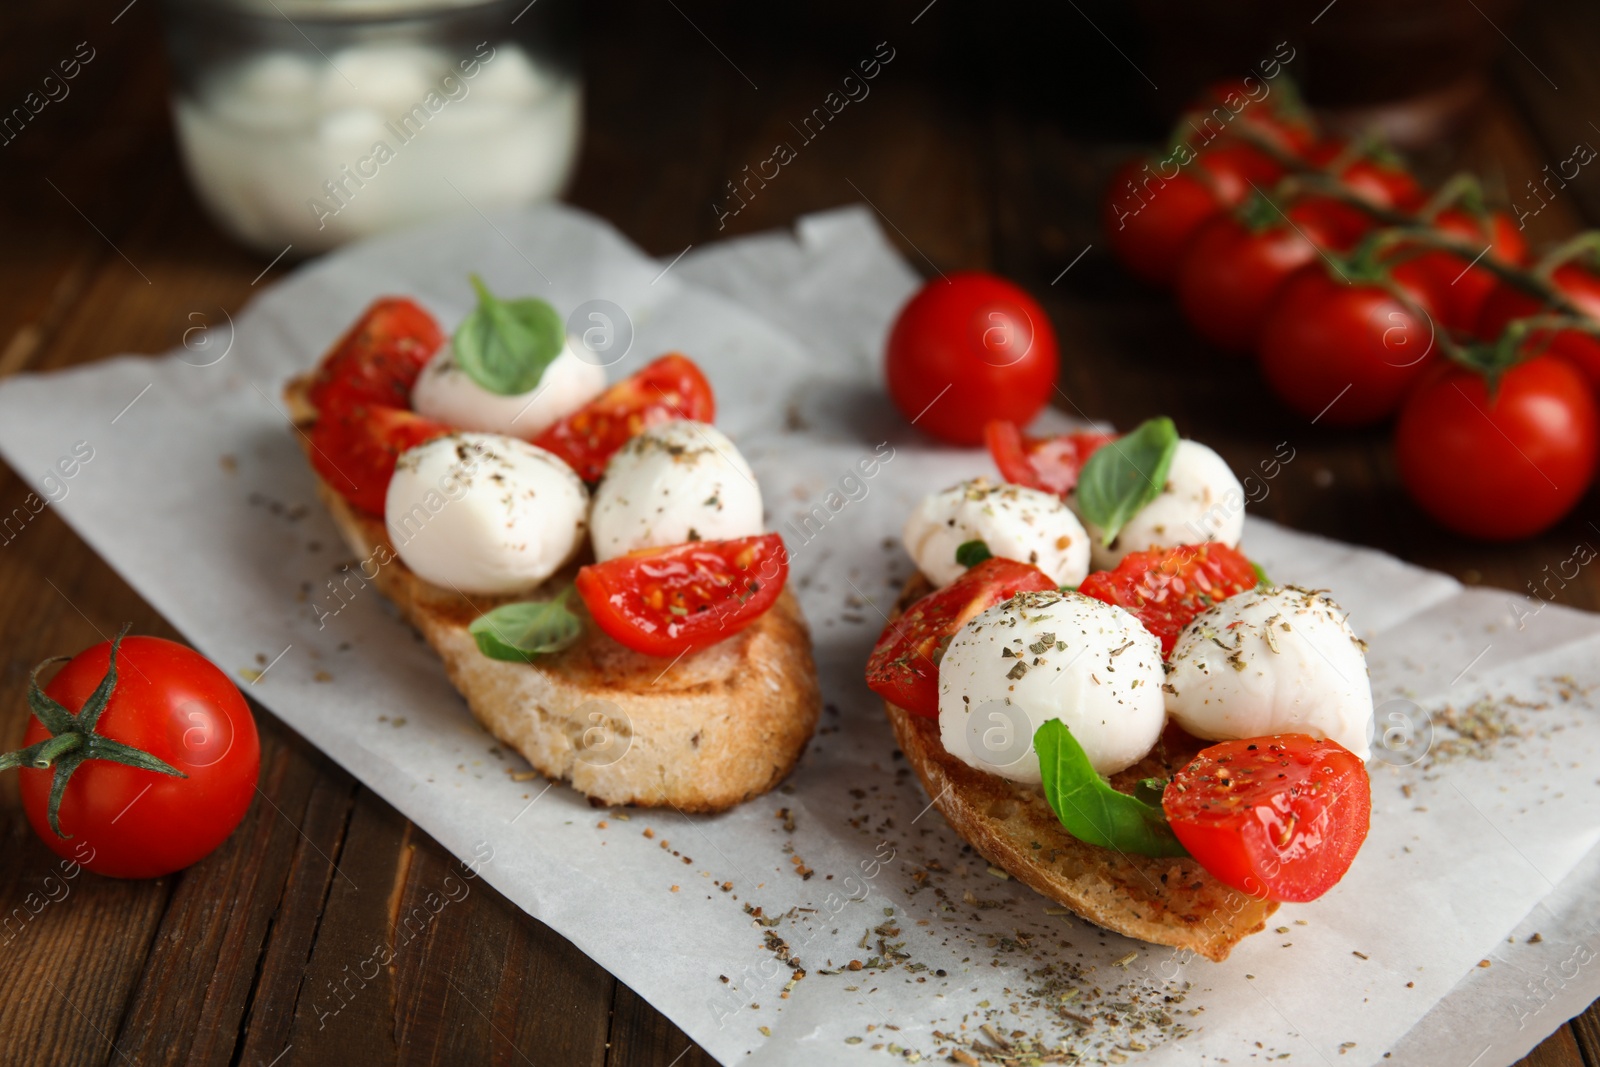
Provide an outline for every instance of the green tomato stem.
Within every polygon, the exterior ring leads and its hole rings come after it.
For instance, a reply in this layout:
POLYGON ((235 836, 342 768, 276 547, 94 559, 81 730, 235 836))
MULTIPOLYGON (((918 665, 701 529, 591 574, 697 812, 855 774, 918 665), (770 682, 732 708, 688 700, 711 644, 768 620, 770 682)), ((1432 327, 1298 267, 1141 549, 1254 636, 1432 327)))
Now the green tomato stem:
POLYGON ((59 757, 70 751, 80 748, 84 743, 84 735, 76 731, 56 736, 43 743, 36 751, 30 764, 34 768, 43 770, 50 768, 59 757))

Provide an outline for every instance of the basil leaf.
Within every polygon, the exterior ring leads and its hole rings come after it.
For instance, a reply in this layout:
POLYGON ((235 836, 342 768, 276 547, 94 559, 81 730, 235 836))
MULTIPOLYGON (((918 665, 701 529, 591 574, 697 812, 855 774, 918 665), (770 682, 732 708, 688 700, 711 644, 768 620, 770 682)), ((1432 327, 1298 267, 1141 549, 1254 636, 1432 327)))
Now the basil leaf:
POLYGON ((1100 529, 1102 546, 1110 547, 1123 526, 1162 492, 1180 439, 1171 418, 1158 417, 1146 421, 1130 433, 1096 450, 1082 468, 1076 490, 1080 513, 1100 529))
POLYGON ((510 603, 496 608, 476 618, 468 628, 482 653, 492 659, 519 662, 532 662, 537 656, 560 651, 574 644, 583 634, 583 621, 566 606, 567 595, 554 600, 510 603))
POLYGON ((453 336, 452 347, 457 364, 471 380, 499 396, 528 393, 538 385, 546 368, 559 356, 565 345, 565 326, 553 306, 535 297, 502 302, 490 292, 476 274, 469 278, 480 299, 476 308, 465 318, 453 336))
POLYGON ((1265 587, 1271 587, 1275 584, 1260 565, 1252 560, 1251 565, 1256 576, 1258 585, 1265 587))
POLYGON ((1067 832, 1080 840, 1126 853, 1151 856, 1183 856, 1188 854, 1173 833, 1160 805, 1117 791, 1095 772, 1084 752, 1067 727, 1058 720, 1046 720, 1034 735, 1034 749, 1039 754, 1045 798, 1067 832))
POLYGON ((991 558, 992 554, 984 540, 972 540, 962 543, 957 549, 955 555, 956 561, 964 567, 971 568, 991 558))

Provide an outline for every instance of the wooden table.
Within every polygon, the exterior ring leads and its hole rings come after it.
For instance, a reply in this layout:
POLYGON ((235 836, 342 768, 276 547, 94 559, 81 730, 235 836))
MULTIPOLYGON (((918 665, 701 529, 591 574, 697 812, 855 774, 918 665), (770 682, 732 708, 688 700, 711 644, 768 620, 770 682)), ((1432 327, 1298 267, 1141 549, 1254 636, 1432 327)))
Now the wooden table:
MULTIPOLYGON (((1517 591, 1593 533, 1578 517, 1530 542, 1497 548, 1460 541, 1431 525, 1403 498, 1383 433, 1314 432, 1279 413, 1249 372, 1217 373, 1166 298, 1137 288, 1105 257, 1093 207, 1106 173, 1136 138, 1153 140, 1174 97, 1154 93, 1115 40, 1133 31, 1105 4, 1054 11, 1001 8, 982 25, 949 0, 913 19, 926 0, 869 16, 844 8, 808 23, 683 3, 617 0, 590 9, 588 142, 571 200, 613 221, 650 253, 667 256, 717 238, 725 184, 762 159, 881 40, 896 50, 865 100, 849 106, 725 226, 738 234, 786 224, 801 213, 866 199, 918 269, 988 268, 1009 274, 1043 297, 1064 340, 1064 387, 1081 410, 1126 426, 1160 410, 1243 466, 1290 438, 1299 452, 1258 510, 1287 525, 1377 547, 1471 581, 1517 591)), ((311 1001, 452 867, 452 858, 373 793, 261 710, 263 799, 216 854, 181 875, 135 883, 84 876, 4 943, 0 977, 0 1059, 6 1062, 211 1064, 459 1062, 695 1065, 710 1062, 678 1029, 562 939, 481 884, 436 919, 425 938, 321 1027, 311 1001)), ((48 106, 1 150, 0 376, 173 347, 199 316, 238 309, 283 269, 231 245, 200 213, 179 169, 169 124, 156 4, 11 5, 0 34, 0 107, 12 107, 82 40, 96 51, 65 100, 48 106)), ((1515 24, 1490 97, 1464 134, 1419 162, 1430 179, 1467 164, 1513 192, 1580 139, 1600 142, 1600 76, 1589 57, 1600 42, 1600 12, 1575 2, 1544 4, 1515 24)), ((21 743, 27 669, 44 657, 85 647, 128 620, 139 633, 178 635, 48 509, 0 551, 0 742, 21 743)), ((13 775, 0 782, 0 914, 10 914, 56 867, 21 817, 13 775)), ((1525 1062, 1546 1067, 1600 1067, 1600 1005, 1559 1029, 1525 1062)), ((1545 240, 1600 220, 1600 180, 1585 173, 1534 219, 1534 235, 1545 240)), ((1558 594, 1562 603, 1600 609, 1600 573, 1590 568, 1558 594)), ((0 515, 22 502, 28 486, 1 471, 0 515)))

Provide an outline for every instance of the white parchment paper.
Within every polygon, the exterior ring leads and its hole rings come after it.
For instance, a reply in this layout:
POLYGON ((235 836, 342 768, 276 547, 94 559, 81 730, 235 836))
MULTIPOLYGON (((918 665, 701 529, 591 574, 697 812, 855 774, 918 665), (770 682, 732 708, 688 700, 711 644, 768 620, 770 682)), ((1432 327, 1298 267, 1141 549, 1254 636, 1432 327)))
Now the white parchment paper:
POLYGON ((982 453, 929 446, 887 406, 876 367, 889 317, 917 281, 862 210, 804 218, 795 229, 694 251, 666 271, 596 220, 557 206, 377 239, 306 266, 188 348, 159 359, 124 357, 63 374, 17 377, 0 386, 0 451, 98 551, 207 656, 250 679, 246 690, 464 859, 506 895, 619 976, 724 1063, 880 1062, 884 1053, 927 1060, 958 1046, 1077 1050, 1088 1061, 1188 1064, 1289 1057, 1290 1062, 1507 1064, 1600 991, 1593 956, 1600 857, 1600 719, 1586 693, 1600 684, 1600 619, 1499 592, 1474 590, 1378 553, 1250 521, 1244 546, 1278 580, 1332 589, 1371 646, 1372 682, 1397 750, 1374 766, 1373 834, 1349 876, 1320 902, 1286 909, 1220 966, 1095 930, 991 872, 944 825, 901 760, 860 668, 909 565, 894 538, 910 505, 925 492, 991 468, 982 453), (739 442, 761 479, 771 526, 787 536, 794 582, 813 628, 827 707, 820 733, 785 788, 718 817, 596 811, 566 787, 511 778, 525 766, 476 727, 431 654, 351 570, 282 412, 278 394, 376 294, 414 294, 450 325, 470 306, 469 269, 502 293, 535 292, 565 311, 598 298, 626 308, 636 333, 613 378, 672 348, 691 353, 717 387, 720 424, 739 442), (70 480, 49 471, 83 441, 94 455, 70 480))

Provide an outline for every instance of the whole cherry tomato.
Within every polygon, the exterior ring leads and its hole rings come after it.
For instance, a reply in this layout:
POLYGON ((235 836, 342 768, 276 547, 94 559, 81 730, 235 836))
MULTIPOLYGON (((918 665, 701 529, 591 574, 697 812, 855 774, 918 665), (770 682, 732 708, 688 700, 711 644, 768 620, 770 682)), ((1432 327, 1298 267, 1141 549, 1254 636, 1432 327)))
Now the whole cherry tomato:
POLYGON ((886 357, 887 389, 895 405, 908 420, 935 437, 958 445, 980 444, 986 423, 995 418, 1026 424, 1047 404, 1056 383, 1058 360, 1056 336, 1047 314, 1023 289, 1001 278, 980 272, 958 272, 927 283, 901 310, 888 337, 886 357))
POLYGON ((1317 135, 1312 116, 1285 81, 1274 85, 1270 80, 1253 77, 1221 80, 1211 84, 1196 99, 1191 110, 1206 113, 1222 121, 1217 108, 1226 108, 1230 125, 1237 123, 1249 127, 1252 134, 1266 139, 1280 151, 1302 157, 1316 143, 1317 135))
POLYGON ((121 878, 152 878, 187 867, 213 851, 239 824, 253 799, 261 754, 254 720, 238 689, 220 669, 186 646, 154 637, 133 636, 99 644, 73 657, 43 689, 46 711, 29 720, 24 745, 64 746, 47 770, 24 765, 19 783, 24 809, 36 834, 52 851, 98 873, 121 878), (63 774, 67 778, 52 820, 52 790, 63 774), (109 698, 96 691, 109 679, 109 698), (115 644, 115 675, 110 672, 115 644))
POLYGON ((1346 141, 1330 139, 1312 148, 1306 155, 1314 165, 1325 168, 1337 166, 1335 176, 1349 191, 1379 207, 1403 211, 1414 211, 1423 205, 1426 195, 1419 181, 1400 165, 1364 156, 1340 162, 1347 149, 1346 141))
POLYGON ((1184 253, 1178 270, 1176 291, 1181 309, 1196 332, 1223 351, 1241 355, 1251 352, 1272 299, 1292 272, 1320 258, 1324 249, 1345 250, 1351 243, 1338 221, 1319 201, 1302 201, 1289 205, 1280 216, 1278 208, 1263 197, 1249 201, 1239 214, 1220 214, 1201 226, 1184 253))
POLYGON ((1441 365, 1420 384, 1402 408, 1395 434, 1396 460, 1403 483, 1422 509, 1453 531, 1485 540, 1510 540, 1531 536, 1551 526, 1575 506, 1592 483, 1600 450, 1600 415, 1588 383, 1577 369, 1558 357, 1543 354, 1503 371, 1492 393, 1483 375, 1454 364, 1441 365))
POLYGON ((1222 742, 1207 748, 1176 774, 1163 793, 1162 805, 1175 835, 1201 866, 1221 882, 1257 898, 1301 903, 1322 896, 1346 874, 1368 833, 1371 807, 1371 784, 1361 760, 1335 742, 1294 734, 1222 742))
POLYGON ((1233 139, 1205 148, 1180 167, 1177 155, 1154 161, 1135 160, 1116 173, 1103 200, 1102 216, 1112 251, 1128 270, 1150 284, 1170 285, 1176 274, 1178 259, 1199 225, 1226 208, 1239 204, 1257 189, 1268 189, 1283 175, 1283 168, 1258 149, 1233 139))
POLYGON ((1273 392, 1291 409, 1315 422, 1346 426, 1366 425, 1394 413, 1408 389, 1438 356, 1435 324, 1430 316, 1435 296, 1400 277, 1393 279, 1409 300, 1404 303, 1374 281, 1345 281, 1330 266, 1319 262, 1300 269, 1284 284, 1262 324, 1258 349, 1261 368, 1273 392))
POLYGON ((1472 262, 1478 251, 1482 251, 1483 257, 1510 266, 1523 266, 1527 259, 1527 243, 1509 215, 1498 211, 1479 216, 1458 208, 1452 208, 1440 213, 1431 224, 1440 234, 1457 238, 1473 246, 1474 255, 1464 256, 1445 251, 1425 252, 1397 265, 1393 272, 1400 276, 1415 274, 1419 285, 1429 287, 1437 296, 1437 312, 1440 322, 1451 331, 1473 331, 1479 322, 1484 302, 1499 283, 1493 272, 1472 262))
MULTIPOLYGON (((1538 299, 1507 283, 1501 283, 1494 287, 1484 302, 1478 321, 1477 334, 1487 340, 1498 338, 1510 320, 1529 317, 1551 310, 1543 307, 1538 299)), ((1565 329, 1552 332, 1538 331, 1531 336, 1531 350, 1543 349, 1568 359, 1582 370, 1594 389, 1600 390, 1600 336, 1573 329, 1565 329)), ((1550 282, 1596 326, 1600 329, 1600 274, 1576 263, 1568 263, 1556 268, 1550 282)))

